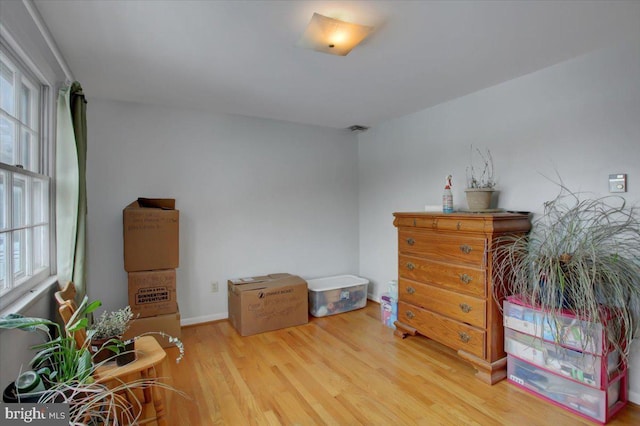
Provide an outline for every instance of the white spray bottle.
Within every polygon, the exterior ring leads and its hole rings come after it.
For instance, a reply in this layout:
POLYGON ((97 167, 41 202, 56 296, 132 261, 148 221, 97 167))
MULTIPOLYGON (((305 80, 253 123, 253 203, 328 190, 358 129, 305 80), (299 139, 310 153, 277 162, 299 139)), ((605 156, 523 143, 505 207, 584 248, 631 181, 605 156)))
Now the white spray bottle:
POLYGON ((446 178, 446 182, 443 195, 443 213, 453 213, 453 197, 451 189, 452 183, 452 175, 448 175, 446 178))

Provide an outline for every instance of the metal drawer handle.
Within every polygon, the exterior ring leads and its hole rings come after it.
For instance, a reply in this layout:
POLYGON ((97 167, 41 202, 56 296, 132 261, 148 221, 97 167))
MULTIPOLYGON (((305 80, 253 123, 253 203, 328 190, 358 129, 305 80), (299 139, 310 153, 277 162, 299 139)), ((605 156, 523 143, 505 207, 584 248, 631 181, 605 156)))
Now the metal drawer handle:
POLYGON ((413 263, 409 262, 406 265, 407 269, 411 271, 415 269, 415 265, 413 263))
POLYGON ((413 238, 409 238, 406 240, 408 245, 412 245, 411 246, 415 244, 415 240, 413 238))
POLYGON ((411 295, 415 293, 416 290, 412 287, 407 287, 407 293, 411 294, 411 295))
POLYGON ((459 305, 460 309, 465 313, 469 313, 472 309, 472 307, 467 304, 463 303, 462 303, 460 304, 459 305))
POLYGON ((460 340, 465 343, 470 342, 468 341, 472 338, 469 335, 463 332, 458 332, 460 340))
POLYGON ((460 250, 464 253, 467 254, 471 253, 472 249, 469 245, 464 244, 459 246, 460 250))
POLYGON ((468 275, 465 273, 461 274, 460 273, 459 279, 460 277, 460 281, 466 284, 468 284, 472 281, 472 277, 468 275))
POLYGON ((415 316, 415 315, 412 311, 408 311, 407 310, 406 315, 409 319, 413 319, 415 316))

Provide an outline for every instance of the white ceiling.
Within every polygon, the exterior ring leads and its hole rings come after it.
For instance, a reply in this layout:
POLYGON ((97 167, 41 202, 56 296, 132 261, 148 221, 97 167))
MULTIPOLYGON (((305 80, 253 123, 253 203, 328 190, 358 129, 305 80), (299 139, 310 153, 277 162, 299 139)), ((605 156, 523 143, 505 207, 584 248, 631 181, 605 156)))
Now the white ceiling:
POLYGON ((89 99, 100 98, 192 108, 340 128, 356 124, 371 126, 388 119, 411 113, 621 41, 640 38, 640 1, 324 1, 282 1, 92 0, 34 0, 37 7, 73 73, 82 84, 89 99), (294 46, 314 12, 376 27, 375 32, 345 58, 302 49, 294 46))

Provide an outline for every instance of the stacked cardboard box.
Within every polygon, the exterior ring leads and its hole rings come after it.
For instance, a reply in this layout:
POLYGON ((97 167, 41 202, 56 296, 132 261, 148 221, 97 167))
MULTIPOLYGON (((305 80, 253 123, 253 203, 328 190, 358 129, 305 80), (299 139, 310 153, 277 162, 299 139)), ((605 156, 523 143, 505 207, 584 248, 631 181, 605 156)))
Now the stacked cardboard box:
MULTIPOLYGON (((123 213, 124 266, 128 274, 128 284, 129 304, 135 316, 125 337, 131 337, 147 332, 162 332, 175 337, 180 338, 180 315, 177 302, 176 285, 176 269, 179 265, 179 211, 175 209, 175 199, 155 199, 140 198, 124 208, 123 213)), ((170 346, 168 339, 155 335, 162 347, 170 346)))

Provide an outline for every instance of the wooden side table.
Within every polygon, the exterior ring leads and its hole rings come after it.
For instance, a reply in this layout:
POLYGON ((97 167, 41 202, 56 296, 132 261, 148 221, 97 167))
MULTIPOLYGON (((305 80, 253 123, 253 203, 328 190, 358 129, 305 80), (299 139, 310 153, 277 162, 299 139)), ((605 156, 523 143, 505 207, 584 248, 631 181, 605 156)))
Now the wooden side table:
MULTIPOLYGON (((124 366, 108 363, 99 367, 94 374, 95 382, 103 384, 110 388, 121 387, 131 380, 157 380, 163 376, 163 364, 166 358, 166 353, 153 336, 144 336, 135 341, 136 360, 124 366)), ((146 406, 152 405, 156 416, 139 419, 135 424, 145 424, 156 420, 158 426, 166 426, 165 413, 166 405, 165 401, 164 390, 157 386, 148 386, 143 389, 143 401, 138 401, 145 406, 141 412, 141 416, 148 413, 146 406)))

